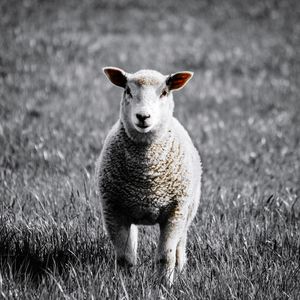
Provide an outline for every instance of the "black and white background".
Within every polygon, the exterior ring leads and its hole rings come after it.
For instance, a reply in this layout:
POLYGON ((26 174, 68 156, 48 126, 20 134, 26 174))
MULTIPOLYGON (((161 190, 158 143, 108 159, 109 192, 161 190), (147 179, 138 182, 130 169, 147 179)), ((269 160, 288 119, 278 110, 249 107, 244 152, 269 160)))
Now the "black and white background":
POLYGON ((0 299, 155 299, 157 284, 153 268, 153 258, 157 240, 157 228, 141 228, 138 266, 129 272, 115 266, 113 249, 102 228, 99 204, 95 195, 94 164, 108 131, 119 115, 120 90, 111 86, 102 73, 101 68, 108 65, 119 67, 131 72, 146 68, 155 69, 165 74, 186 70, 194 71, 194 76, 187 87, 175 95, 175 114, 190 133, 202 157, 204 171, 201 204, 195 221, 189 234, 187 267, 172 289, 162 289, 159 296, 169 299, 297 299, 300 294, 300 205, 299 201, 300 167, 300 8, 298 0, 228 1, 178 1, 86 0, 80 1, 0 0, 0 299))

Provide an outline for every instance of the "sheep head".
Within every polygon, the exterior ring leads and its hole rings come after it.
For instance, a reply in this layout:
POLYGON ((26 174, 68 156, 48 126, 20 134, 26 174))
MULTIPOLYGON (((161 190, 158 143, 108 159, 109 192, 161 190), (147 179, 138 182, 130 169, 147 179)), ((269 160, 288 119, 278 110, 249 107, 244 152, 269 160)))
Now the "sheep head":
POLYGON ((169 128, 173 113, 174 105, 172 92, 179 90, 184 87, 191 78, 194 73, 185 71, 169 75, 165 75, 153 70, 141 70, 135 73, 128 73, 121 69, 112 67, 102 68, 105 74, 112 83, 124 89, 121 105, 120 115, 120 119, 128 136, 134 141, 138 143, 150 143, 157 139, 162 138, 169 128))

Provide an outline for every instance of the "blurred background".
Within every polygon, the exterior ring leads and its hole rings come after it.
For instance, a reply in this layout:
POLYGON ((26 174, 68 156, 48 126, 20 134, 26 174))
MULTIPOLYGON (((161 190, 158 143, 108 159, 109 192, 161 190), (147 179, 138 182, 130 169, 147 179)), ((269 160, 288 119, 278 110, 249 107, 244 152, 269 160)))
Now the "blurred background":
MULTIPOLYGON (((258 205, 263 212, 266 202, 294 213, 299 205, 300 160, 300 35, 299 0, 282 1, 278 0, 250 1, 179 1, 85 0, 81 1, 1 0, 0 5, 0 208, 2 231, 22 239, 25 233, 43 224, 79 224, 73 232, 84 226, 97 237, 100 214, 93 183, 94 165, 108 131, 118 117, 121 90, 111 85, 100 70, 105 66, 116 66, 131 72, 146 68, 155 69, 165 74, 186 70, 194 71, 194 76, 186 88, 175 94, 175 114, 190 133, 202 157, 204 167, 202 206, 199 211, 198 221, 205 219, 205 207, 210 206, 214 215, 220 215, 224 208, 239 207, 239 203, 258 205)), ((6 239, 2 239, 2 249, 16 249, 6 239)))
POLYGON ((264 182, 264 188, 280 193, 286 193, 286 189, 295 189, 300 177, 299 170, 299 109, 299 72, 300 26, 298 1, 228 1, 221 3, 214 1, 120 1, 68 1, 14 0, 1 2, 0 101, 1 174, 6 173, 1 179, 1 190, 5 184, 11 189, 21 180, 31 185, 48 184, 49 179, 54 180, 77 175, 80 168, 85 168, 90 174, 106 133, 118 117, 118 110, 121 91, 111 86, 101 72, 101 68, 108 65, 120 67, 131 73, 144 68, 156 69, 166 74, 182 70, 190 70, 196 73, 188 88, 175 95, 176 114, 193 136, 202 155, 206 172, 204 183, 210 182, 216 185, 238 185, 240 190, 251 195, 258 183, 264 182))

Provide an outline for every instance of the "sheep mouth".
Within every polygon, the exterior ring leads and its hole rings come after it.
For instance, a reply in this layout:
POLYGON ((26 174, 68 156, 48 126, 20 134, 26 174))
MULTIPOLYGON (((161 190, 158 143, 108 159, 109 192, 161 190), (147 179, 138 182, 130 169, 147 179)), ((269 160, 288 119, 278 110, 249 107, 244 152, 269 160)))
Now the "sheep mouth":
POLYGON ((150 127, 150 125, 142 124, 136 124, 136 126, 140 128, 145 129, 149 127, 150 127))
POLYGON ((152 125, 142 124, 135 124, 135 127, 137 131, 141 133, 145 133, 149 132, 152 128, 153 127, 152 125))

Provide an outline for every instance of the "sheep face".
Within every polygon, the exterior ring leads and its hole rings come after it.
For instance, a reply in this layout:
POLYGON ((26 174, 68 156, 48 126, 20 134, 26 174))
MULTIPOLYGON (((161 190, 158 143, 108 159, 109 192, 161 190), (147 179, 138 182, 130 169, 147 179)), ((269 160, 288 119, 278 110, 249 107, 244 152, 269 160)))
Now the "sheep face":
POLYGON ((120 69, 108 67, 103 69, 105 73, 112 83, 124 89, 121 105, 120 114, 120 120, 125 129, 128 136, 133 140, 139 143, 150 143, 164 136, 168 129, 173 115, 174 104, 172 91, 181 89, 188 81, 192 76, 192 72, 181 72, 166 76, 156 71, 150 70, 142 70, 133 74, 127 73, 120 69))
POLYGON ((138 74, 141 76, 128 76, 127 86, 126 86, 121 103, 121 112, 120 117, 128 135, 134 140, 142 142, 151 141, 154 139, 164 135, 168 127, 173 114, 174 103, 173 100, 173 95, 167 90, 166 81, 166 77, 157 72, 156 76, 150 77, 152 76, 142 77, 144 74, 138 74))

